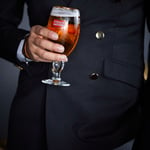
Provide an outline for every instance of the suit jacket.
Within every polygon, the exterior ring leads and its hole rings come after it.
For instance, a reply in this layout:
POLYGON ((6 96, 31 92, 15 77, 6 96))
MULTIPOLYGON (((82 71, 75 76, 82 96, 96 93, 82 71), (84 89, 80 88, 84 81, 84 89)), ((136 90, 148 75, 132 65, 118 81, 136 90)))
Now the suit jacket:
MULTIPOLYGON (((147 80, 145 80, 143 89, 142 90, 141 98, 140 99, 141 103, 142 117, 141 123, 141 127, 135 139, 134 145, 133 146, 133 150, 146 150, 150 149, 150 143, 149 145, 150 139, 149 141, 150 129, 150 108, 149 110, 150 104, 150 93, 149 95, 150 87, 150 44, 149 42, 148 49, 147 60, 148 66, 148 76, 147 80)), ((150 31, 150 17, 149 8, 148 1, 145 8, 146 8, 146 13, 148 32, 150 31)))
POLYGON ((88 150, 95 149, 110 150, 121 145, 134 137, 137 130, 140 116, 138 98, 143 81, 143 50, 144 28, 144 0, 126 0, 122 1, 108 0, 101 0, 94 2, 91 0, 70 1, 56 0, 14 0, 9 2, 5 0, 0 8, 0 40, 1 44, 0 47, 1 51, 0 56, 24 68, 20 72, 17 90, 11 108, 8 135, 8 142, 9 148, 22 150, 27 149, 38 150, 42 149, 41 142, 46 136, 48 150, 58 150, 62 149, 67 150, 88 150), (81 32, 78 44, 73 53, 69 56, 69 60, 66 64, 62 74, 63 79, 71 83, 71 87, 60 87, 48 86, 41 83, 41 80, 50 76, 49 70, 50 66, 48 63, 40 63, 32 62, 27 66, 16 59, 16 50, 20 41, 28 31, 16 28, 22 19, 23 6, 24 2, 27 2, 29 21, 31 26, 39 24, 45 26, 47 22, 52 5, 60 5, 74 7, 79 9, 81 14, 81 32))

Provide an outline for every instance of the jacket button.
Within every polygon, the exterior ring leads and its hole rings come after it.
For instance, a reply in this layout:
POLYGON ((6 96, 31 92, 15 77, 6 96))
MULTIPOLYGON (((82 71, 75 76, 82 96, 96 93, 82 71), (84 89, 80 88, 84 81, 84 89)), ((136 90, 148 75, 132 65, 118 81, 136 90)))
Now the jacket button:
POLYGON ((97 73, 92 73, 89 75, 90 79, 95 80, 97 80, 99 78, 99 74, 97 73))
POLYGON ((105 33, 101 31, 97 31, 99 32, 96 32, 96 38, 99 40, 103 39, 105 37, 105 33))

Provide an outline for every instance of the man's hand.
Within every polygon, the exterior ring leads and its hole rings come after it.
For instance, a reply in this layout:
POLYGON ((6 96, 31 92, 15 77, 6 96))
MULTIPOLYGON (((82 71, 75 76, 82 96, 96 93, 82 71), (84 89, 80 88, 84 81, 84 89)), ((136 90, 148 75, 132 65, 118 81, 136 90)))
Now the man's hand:
POLYGON ((52 31, 51 31, 45 27, 38 25, 36 25, 31 28, 30 33, 28 37, 25 41, 23 52, 26 57, 34 61, 39 62, 44 62, 61 61, 67 61, 67 56, 63 54, 60 54, 64 52, 64 46, 56 43, 54 41, 58 39, 58 34, 52 31))

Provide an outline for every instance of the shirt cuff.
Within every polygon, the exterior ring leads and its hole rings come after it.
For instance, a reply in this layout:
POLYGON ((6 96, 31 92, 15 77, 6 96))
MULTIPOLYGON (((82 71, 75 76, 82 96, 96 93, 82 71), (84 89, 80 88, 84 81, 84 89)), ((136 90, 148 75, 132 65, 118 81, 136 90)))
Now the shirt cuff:
POLYGON ((26 39, 22 39, 19 44, 17 51, 17 57, 19 61, 24 62, 28 62, 32 61, 32 60, 25 57, 22 51, 25 40, 26 39))

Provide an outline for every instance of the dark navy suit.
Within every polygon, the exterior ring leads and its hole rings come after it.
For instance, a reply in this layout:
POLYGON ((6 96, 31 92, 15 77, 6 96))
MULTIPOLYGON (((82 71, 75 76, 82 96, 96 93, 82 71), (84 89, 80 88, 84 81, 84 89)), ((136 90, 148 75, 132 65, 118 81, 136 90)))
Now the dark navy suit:
POLYGON ((0 8, 0 40, 1 44, 0 47, 1 51, 0 56, 22 67, 19 78, 17 91, 11 108, 8 135, 8 150, 45 150, 43 149, 53 150, 111 150, 121 145, 134 137, 139 127, 140 115, 138 98, 140 93, 140 89, 143 83, 143 50, 144 28, 144 0, 124 0, 120 1, 110 0, 101 0, 97 1, 89 0, 74 0, 70 1, 56 0, 15 0, 11 1, 5 0, 0 8), (41 63, 31 62, 28 66, 24 63, 19 62, 16 58, 16 52, 20 41, 28 31, 17 29, 22 17, 22 10, 24 2, 27 3, 28 9, 29 21, 31 26, 39 24, 45 26, 49 17, 49 13, 53 5, 63 5, 73 7, 80 9, 81 15, 81 32, 78 44, 73 53, 69 56, 69 60, 66 64, 62 75, 63 79, 71 83, 71 87, 61 87, 47 86, 41 83, 41 80, 50 77, 49 70, 50 67, 48 63, 41 63))
MULTIPOLYGON (((148 75, 147 79, 144 83, 144 88, 143 86, 142 94, 140 100, 141 98, 141 107, 142 105, 141 109, 142 111, 141 115, 142 113, 141 127, 135 139, 134 145, 133 146, 133 150, 149 150, 150 148, 150 143, 149 145, 150 140, 149 135, 150 137, 150 43, 149 41, 148 50, 148 55, 147 59, 148 58, 147 62, 148 66, 148 72, 147 76, 148 75)), ((149 6, 148 1, 145 8, 146 8, 147 21, 146 21, 147 23, 148 31, 150 31, 150 19, 149 6)), ((148 34, 149 36, 149 33, 148 34)))

